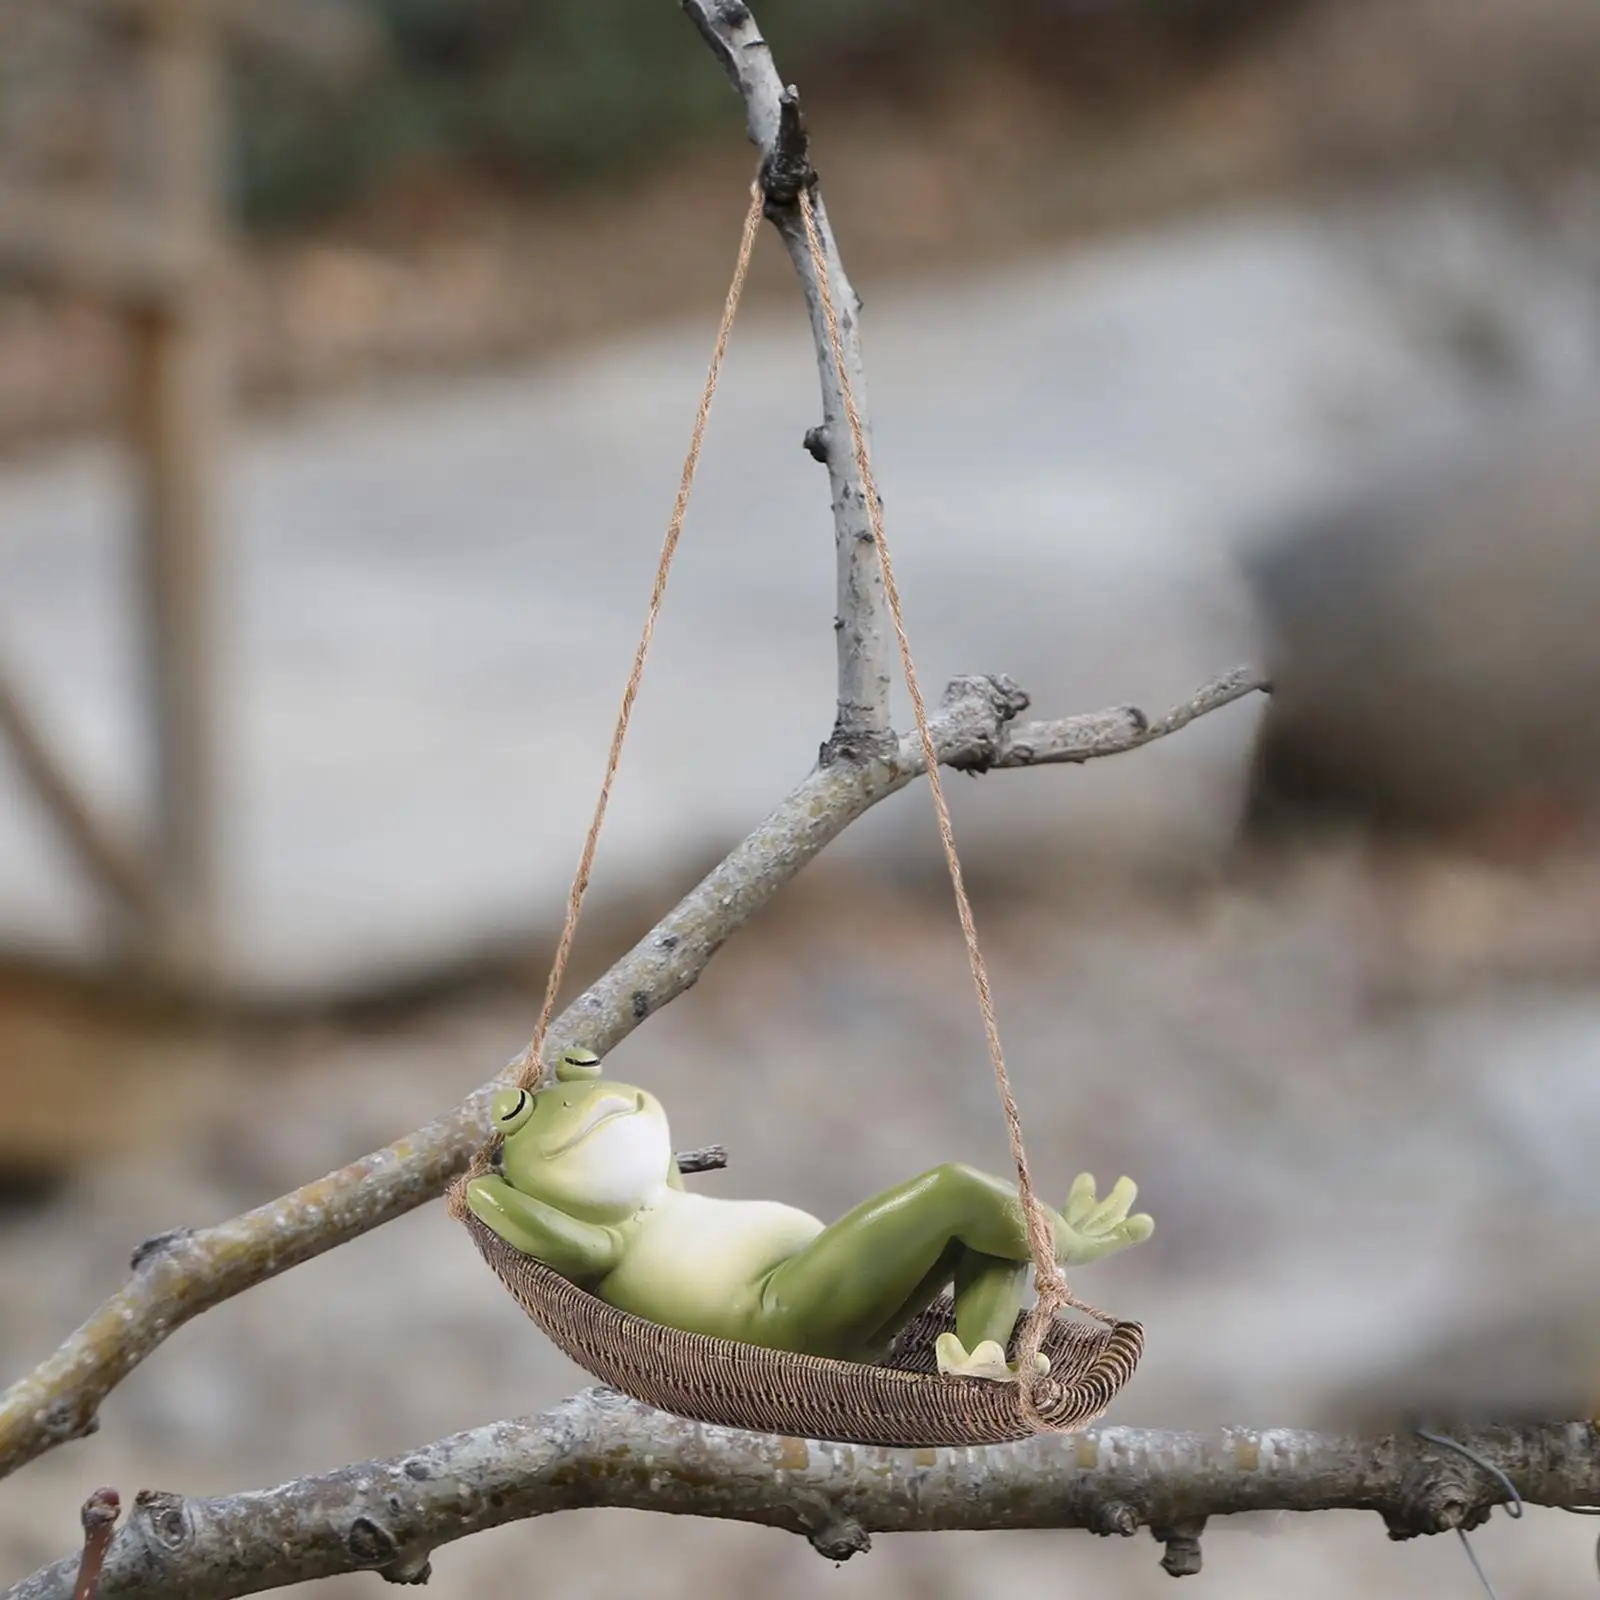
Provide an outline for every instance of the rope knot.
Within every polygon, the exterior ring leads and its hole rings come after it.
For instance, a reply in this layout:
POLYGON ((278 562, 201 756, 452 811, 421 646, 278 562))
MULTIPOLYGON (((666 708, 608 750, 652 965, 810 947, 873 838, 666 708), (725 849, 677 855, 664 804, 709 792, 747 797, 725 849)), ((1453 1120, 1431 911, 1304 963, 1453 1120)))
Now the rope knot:
POLYGON ((1047 1275, 1036 1275, 1037 1296, 1039 1305, 1048 1307, 1051 1314, 1078 1303, 1072 1293, 1065 1275, 1058 1265, 1047 1275))

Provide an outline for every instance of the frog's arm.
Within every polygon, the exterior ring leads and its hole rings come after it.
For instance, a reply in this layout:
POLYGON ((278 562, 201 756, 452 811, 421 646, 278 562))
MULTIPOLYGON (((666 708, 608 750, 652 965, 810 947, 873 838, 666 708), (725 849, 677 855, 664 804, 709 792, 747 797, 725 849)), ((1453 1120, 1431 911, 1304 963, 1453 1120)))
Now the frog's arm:
POLYGON ((543 1201, 520 1192, 498 1176, 484 1176, 472 1180, 467 1187, 467 1203, 474 1214, 515 1249, 532 1256, 575 1283, 602 1278, 620 1263, 623 1243, 613 1230, 575 1218, 543 1201))

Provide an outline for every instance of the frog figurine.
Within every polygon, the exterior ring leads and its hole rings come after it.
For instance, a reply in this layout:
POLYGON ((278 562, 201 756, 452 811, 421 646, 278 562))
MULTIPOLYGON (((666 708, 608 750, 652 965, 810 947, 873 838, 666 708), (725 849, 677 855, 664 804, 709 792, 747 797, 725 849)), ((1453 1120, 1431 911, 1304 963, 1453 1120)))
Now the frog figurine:
MULTIPOLYGON (((901 1330, 947 1286, 953 1286, 957 1327, 937 1342, 939 1372, 1014 1383, 1018 1374, 1004 1353, 1029 1274, 1031 1256, 1016 1187, 962 1164, 944 1164, 866 1201, 831 1225, 782 1203, 714 1198, 686 1191, 674 1160, 667 1117, 654 1095, 604 1078, 598 1056, 571 1048, 558 1059, 553 1083, 537 1091, 503 1090, 492 1101, 493 1126, 503 1139, 498 1172, 471 1180, 466 1193, 471 1211, 504 1240, 617 1308, 673 1328, 783 1350, 856 1361, 881 1361, 901 1330)), ((1150 1216, 1129 1213, 1137 1187, 1124 1177, 1100 1200, 1091 1175, 1077 1178, 1063 1212, 1050 1211, 1059 1262, 1079 1266, 1151 1237, 1150 1216)))

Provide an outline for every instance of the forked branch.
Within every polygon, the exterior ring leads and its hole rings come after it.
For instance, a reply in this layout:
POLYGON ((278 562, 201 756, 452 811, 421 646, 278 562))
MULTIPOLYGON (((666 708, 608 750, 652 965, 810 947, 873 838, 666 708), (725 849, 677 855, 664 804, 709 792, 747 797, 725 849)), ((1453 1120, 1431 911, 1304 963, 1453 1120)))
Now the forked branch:
MULTIPOLYGON (((497 1077, 448 1115, 283 1197, 213 1227, 177 1232, 140 1249, 130 1278, 47 1359, 0 1396, 0 1477, 49 1449, 91 1431, 102 1399, 177 1328, 217 1304, 439 1196, 486 1137, 488 1102, 504 1077, 497 1077)), ((605 1055, 648 1016, 694 985, 725 940, 860 816, 922 775, 922 754, 914 736, 899 743, 888 759, 821 765, 657 925, 557 1019, 550 1033, 552 1046, 582 1045, 605 1055)), ((968 771, 1100 758, 1136 748, 1266 686, 1260 674, 1242 668, 1202 690, 1182 706, 1153 721, 1126 707, 1028 726, 1028 741, 1019 745, 1010 736, 1011 723, 1028 705, 1027 696, 1006 678, 970 677, 953 682, 932 728, 942 763, 968 771)))

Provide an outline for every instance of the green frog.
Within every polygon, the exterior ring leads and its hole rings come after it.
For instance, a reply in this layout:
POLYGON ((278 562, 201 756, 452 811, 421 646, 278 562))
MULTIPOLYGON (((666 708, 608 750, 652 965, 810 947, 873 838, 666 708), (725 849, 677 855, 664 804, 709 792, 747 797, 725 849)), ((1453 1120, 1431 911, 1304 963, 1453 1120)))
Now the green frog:
MULTIPOLYGON (((936 1354, 940 1372, 1006 1382, 1018 1376, 1004 1353, 1028 1279, 1031 1255, 1016 1187, 960 1163, 940 1165, 862 1203, 830 1226, 800 1209, 769 1201, 720 1199, 688 1192, 677 1169, 665 1110, 648 1091, 605 1079, 599 1058, 587 1050, 565 1050, 547 1088, 501 1090, 492 1103, 493 1126, 503 1138, 498 1172, 471 1180, 466 1194, 471 1211, 503 1240, 620 1309, 677 1329, 783 1350, 856 1361, 880 1361, 902 1329, 943 1290, 953 1286, 957 1328, 941 1337, 936 1354)), ((1137 1187, 1124 1176, 1100 1199, 1092 1175, 1079 1175, 1062 1210, 1048 1209, 1060 1264, 1078 1267, 1151 1237, 1152 1218, 1130 1213, 1137 1187)))

